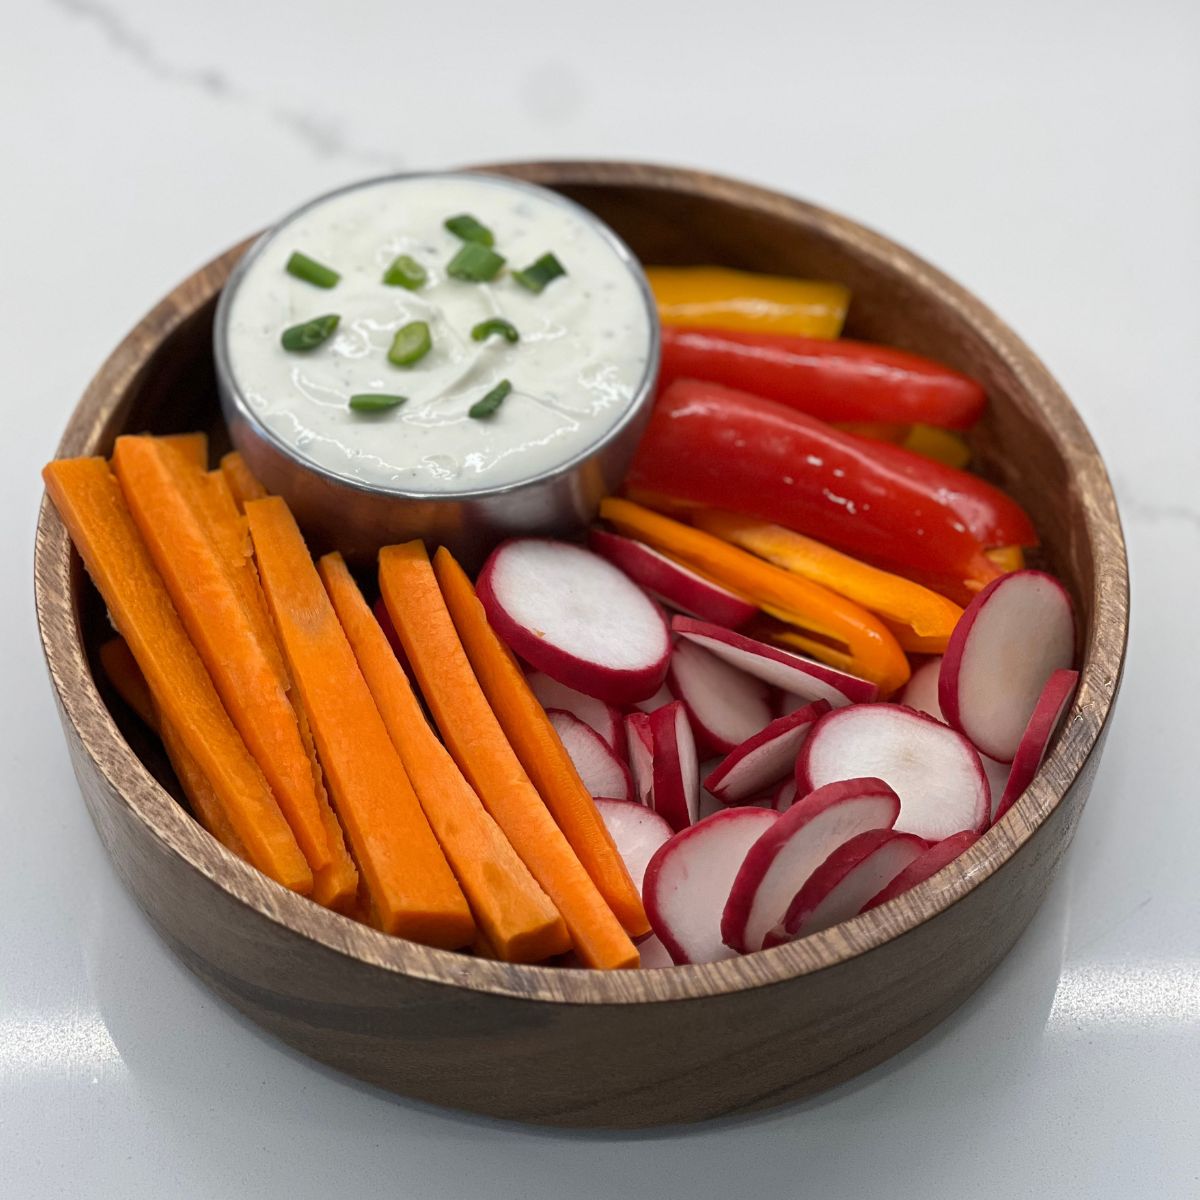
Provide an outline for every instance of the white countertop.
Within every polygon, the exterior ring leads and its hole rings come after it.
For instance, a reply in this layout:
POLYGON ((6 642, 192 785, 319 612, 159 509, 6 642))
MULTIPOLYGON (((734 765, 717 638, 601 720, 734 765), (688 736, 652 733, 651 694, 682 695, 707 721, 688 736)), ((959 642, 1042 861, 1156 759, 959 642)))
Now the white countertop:
POLYGON ((823 5, 658 3, 429 5, 212 0, 47 0, 6 9, 0 52, 0 324, 8 434, 2 453, 3 644, 0 917, 0 1196, 162 1198, 393 1196, 417 1200, 764 1197, 1196 1197, 1200 1191, 1200 809, 1192 776, 1197 723, 1194 613, 1200 576, 1200 136, 1200 9, 1189 3, 944 3, 823 5), (1133 559, 1134 616, 1126 680, 1100 774, 1071 851, 1040 915, 995 976, 942 1027, 896 1059, 823 1097, 753 1120, 638 1135, 565 1134, 505 1126, 429 1109, 358 1086, 282 1048, 216 1000, 164 949, 118 883, 78 799, 33 627, 30 572, 39 469, 94 368, 148 306, 202 261, 313 193, 383 169, 551 155, 656 159, 737 174, 834 206, 911 246, 983 296, 1040 352, 1075 400, 1111 464, 1133 559))

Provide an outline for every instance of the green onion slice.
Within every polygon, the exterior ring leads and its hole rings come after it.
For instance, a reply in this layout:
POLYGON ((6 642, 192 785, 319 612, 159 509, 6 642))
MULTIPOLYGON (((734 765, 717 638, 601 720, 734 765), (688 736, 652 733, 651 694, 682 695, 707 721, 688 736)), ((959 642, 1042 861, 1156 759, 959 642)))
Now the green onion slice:
POLYGON ((400 328, 395 335, 387 356, 390 362, 398 366, 411 366, 423 358, 432 349, 432 340, 429 325, 424 321, 413 321, 400 328))
POLYGON ((509 380, 503 379, 488 392, 468 410, 468 416, 475 419, 480 419, 492 416, 500 407, 512 390, 512 385, 509 380))
POLYGON ((315 286, 327 289, 332 288, 339 282, 341 277, 339 273, 299 251, 294 251, 287 261, 285 268, 288 273, 315 286))
POLYGON ((383 284, 390 286, 397 286, 416 291, 427 282, 428 276, 426 269, 411 256, 401 254, 394 259, 383 275, 383 284))
POLYGON ((554 279, 567 274, 565 269, 553 253, 546 253, 525 269, 512 272, 512 276, 515 281, 532 292, 539 293, 554 279))
POLYGON ((486 341, 492 334, 497 334, 510 343, 515 343, 519 341, 519 333, 515 326, 506 319, 497 317, 485 320, 475 325, 471 330, 471 338, 476 341, 486 341))
POLYGON ((306 352, 314 349, 326 341, 337 329, 341 317, 337 314, 327 314, 285 329, 281 336, 281 343, 284 349, 293 352, 306 352))
POLYGON ((476 243, 489 248, 493 247, 495 243, 494 235, 491 230, 480 222, 472 215, 463 213, 446 219, 443 225, 447 230, 465 242, 476 243))
POLYGON ((483 244, 468 241, 464 243, 447 265, 447 272, 451 277, 468 282, 488 282, 495 278, 505 263, 505 258, 483 244))
POLYGON ((349 408, 357 412, 371 413, 385 411, 399 406, 407 402, 407 397, 402 395, 381 393, 363 393, 351 395, 349 399, 349 408))

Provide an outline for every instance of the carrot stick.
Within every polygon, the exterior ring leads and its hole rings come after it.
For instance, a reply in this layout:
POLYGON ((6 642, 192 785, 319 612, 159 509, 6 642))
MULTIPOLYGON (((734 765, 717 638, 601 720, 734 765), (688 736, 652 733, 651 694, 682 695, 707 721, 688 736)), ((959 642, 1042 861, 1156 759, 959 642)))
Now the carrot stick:
POLYGON ((125 640, 118 635, 107 640, 99 648, 98 657, 105 675, 123 701, 132 709, 142 722, 156 734, 160 733, 159 718, 149 688, 125 640))
POLYGON ((395 747, 405 765, 425 813, 467 897, 480 929, 498 959, 512 962, 537 962, 570 949, 570 939, 560 914, 531 875, 428 724, 405 673, 339 553, 324 555, 317 567, 395 747))
POLYGON ((112 461, 126 501, 190 636, 206 666, 229 715, 262 770, 313 871, 326 867, 332 859, 314 787, 311 768, 281 674, 247 613, 245 603, 207 529, 194 494, 200 490, 201 473, 193 471, 178 454, 151 436, 118 437, 112 461))
POLYGON ((47 489, 115 624, 128 643, 166 723, 171 725, 210 783, 219 806, 245 846, 248 859, 263 872, 290 889, 308 894, 313 883, 310 869, 266 781, 225 710, 198 652, 192 645, 124 501, 119 485, 102 458, 81 458, 51 462, 42 472, 47 489))
POLYGON ((239 452, 233 450, 222 457, 219 467, 226 479, 239 511, 243 511, 247 502, 265 497, 267 493, 265 488, 253 473, 239 452))
POLYGON ((247 503, 246 510, 262 583, 284 653, 305 709, 337 811, 385 931, 444 948, 458 948, 472 942, 476 929, 467 903, 430 828, 291 513, 281 497, 269 497, 247 503))
POLYGON ((591 797, 563 744, 512 654, 491 627, 468 576, 444 546, 435 553, 434 568, 445 602, 479 683, 511 745, 564 835, 611 910, 632 938, 650 931, 641 898, 591 797))
POLYGON ((187 461, 202 471, 207 468, 208 458, 208 436, 202 432, 193 432, 165 435, 161 435, 158 439, 161 443, 169 445, 179 452, 187 461))
POLYGON ((551 816, 505 736, 474 675, 439 588, 422 542, 416 541, 380 550, 380 583, 386 606, 448 749, 516 851, 563 916, 581 959, 589 966, 603 968, 636 967, 639 954, 551 816))
POLYGON ((610 497, 601 502, 600 515, 614 524, 621 532, 638 539, 750 599, 769 614, 818 636, 809 639, 801 632, 807 654, 877 684, 887 694, 907 683, 911 668, 893 636, 876 617, 857 604, 816 583, 775 566, 700 529, 694 528, 626 500, 610 497))

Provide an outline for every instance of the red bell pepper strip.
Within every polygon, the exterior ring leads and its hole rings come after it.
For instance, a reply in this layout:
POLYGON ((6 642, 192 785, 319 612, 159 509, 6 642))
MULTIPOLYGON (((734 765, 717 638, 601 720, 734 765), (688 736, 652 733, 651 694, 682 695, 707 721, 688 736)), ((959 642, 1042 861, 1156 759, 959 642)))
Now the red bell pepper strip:
POLYGON ((1036 532, 1021 507, 987 482, 893 445, 858 438, 773 402, 707 382, 680 379, 660 396, 626 481, 637 493, 658 493, 693 504, 728 509, 776 523, 875 562, 960 580, 992 578, 997 570, 982 553, 987 547, 1037 544, 1036 532))
POLYGON ((965 431, 981 417, 986 401, 984 390, 974 379, 923 357, 890 347, 841 339, 817 339, 789 335, 663 326, 660 388, 679 378, 700 379, 743 390, 829 422, 921 423, 965 431))

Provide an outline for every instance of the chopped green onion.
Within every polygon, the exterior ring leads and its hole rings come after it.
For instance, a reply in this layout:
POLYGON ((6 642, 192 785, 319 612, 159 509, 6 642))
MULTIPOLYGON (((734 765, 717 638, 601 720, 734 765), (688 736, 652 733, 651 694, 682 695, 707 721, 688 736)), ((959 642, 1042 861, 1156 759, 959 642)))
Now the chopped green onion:
POLYGON ((411 366, 421 359, 432 349, 432 341, 429 326, 425 321, 413 321, 399 329, 395 335, 387 356, 390 362, 398 366, 411 366))
POLYGON ((512 390, 512 385, 509 380, 503 379, 488 392, 468 410, 468 416, 475 419, 487 418, 495 413, 512 390))
POLYGON ((475 217, 469 214, 461 214, 448 218, 444 223, 444 227, 453 234, 466 242, 477 243, 489 248, 493 247, 495 243, 494 236, 491 230, 478 221, 475 217))
POLYGON ((496 277, 505 262, 505 258, 482 244, 468 241, 464 243, 448 264, 446 270, 451 277, 468 282, 487 282, 496 277))
POLYGON ((349 399, 349 406, 353 411, 370 413, 388 410, 404 404, 407 400, 406 396, 393 394, 379 393, 362 393, 352 395, 349 399))
POLYGON ((512 272, 512 276, 515 281, 532 292, 539 293, 554 279, 568 273, 553 253, 546 253, 525 269, 512 272))
POLYGON ((476 341, 485 341, 493 334, 498 334, 510 343, 516 343, 519 339, 519 332, 512 323, 505 319, 497 317, 486 320, 475 325, 471 331, 471 338, 476 341))
POLYGON ((326 341, 338 327, 340 316, 336 314, 327 314, 285 329, 281 336, 281 343, 284 349, 295 352, 306 352, 316 348, 326 341))
POLYGON ((297 250, 290 255, 285 267, 286 271, 295 277, 325 289, 333 288, 339 281, 341 277, 339 273, 302 253, 297 250))
POLYGON ((415 291, 426 283, 428 276, 426 269, 417 261, 410 256, 402 254, 395 258, 383 275, 383 284, 390 286, 398 286, 415 291))

